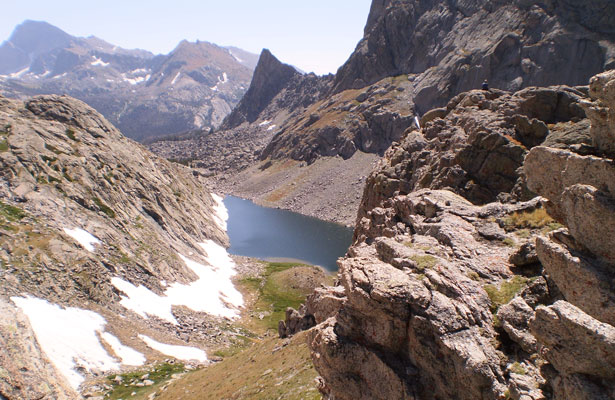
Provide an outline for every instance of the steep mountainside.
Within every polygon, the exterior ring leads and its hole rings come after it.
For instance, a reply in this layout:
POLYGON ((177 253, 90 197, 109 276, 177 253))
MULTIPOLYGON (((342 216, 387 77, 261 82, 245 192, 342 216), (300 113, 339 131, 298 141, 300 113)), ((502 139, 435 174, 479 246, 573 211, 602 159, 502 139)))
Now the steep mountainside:
POLYGON ((86 379, 112 371, 174 357, 200 363, 207 362, 205 350, 227 343, 233 329, 228 327, 228 320, 236 317, 244 300, 231 282, 236 266, 226 253, 225 217, 220 202, 190 170, 159 158, 125 137, 99 114, 82 102, 65 96, 41 96, 23 102, 0 97, 0 295, 1 307, 0 341, 3 345, 0 372, 0 397, 10 399, 35 398, 75 398, 69 393, 86 379), (45 355, 36 356, 38 345, 33 340, 32 329, 45 355), (45 358, 50 359, 61 374, 61 379, 45 358), (191 347, 167 347, 163 344, 186 345, 191 347))
POLYGON ((22 97, 37 94, 69 94, 86 102, 104 115, 126 135, 138 140, 149 137, 182 132, 197 128, 218 126, 245 93, 251 78, 254 55, 238 49, 220 47, 206 42, 191 43, 183 41, 168 55, 155 55, 141 50, 124 50, 94 37, 82 38, 74 37, 44 22, 26 21, 15 29, 11 37, 0 46, 0 92, 7 96, 22 97))
MULTIPOLYGON (((225 125, 233 130, 213 137, 211 142, 225 148, 225 138, 246 137, 253 133, 263 139, 256 141, 245 141, 246 162, 237 162, 228 174, 221 174, 229 190, 271 205, 284 207, 349 224, 348 216, 342 218, 332 210, 344 207, 359 208, 356 199, 348 205, 344 196, 322 196, 315 207, 307 205, 306 200, 312 201, 311 179, 305 180, 297 177, 317 177, 321 168, 311 166, 318 160, 320 164, 348 162, 346 172, 337 179, 325 179, 325 188, 341 188, 354 192, 348 183, 362 179, 371 168, 356 160, 362 158, 374 159, 382 155, 391 144, 400 140, 428 110, 444 106, 457 94, 480 87, 486 78, 493 88, 513 92, 532 86, 565 85, 585 85, 591 76, 615 65, 615 35, 610 22, 615 14, 615 4, 606 0, 529 2, 522 0, 499 2, 480 0, 460 1, 374 0, 363 36, 355 51, 334 77, 318 78, 320 85, 316 96, 301 97, 301 104, 282 101, 286 93, 293 93, 299 82, 291 78, 283 88, 265 108, 262 101, 272 96, 258 96, 248 124, 235 128, 236 123, 225 125), (261 135, 262 124, 272 120, 275 125, 270 142, 264 145, 268 136, 261 135), (288 187, 283 192, 270 196, 280 186, 288 187), (251 163, 250 167, 240 174, 235 172, 251 163)), ((214 155, 194 149, 196 142, 172 144, 173 158, 198 159, 198 165, 211 169, 210 174, 219 171, 214 155)), ((245 115, 250 102, 247 98, 232 116, 245 115)), ((519 127, 525 131, 535 127, 519 127)), ((237 118, 238 123, 247 119, 237 118)))
MULTIPOLYGON (((352 248, 340 263, 339 286, 317 289, 307 303, 307 311, 320 324, 308 333, 313 360, 323 379, 321 390, 327 399, 341 399, 612 399, 615 395, 615 343, 613 275, 613 223, 615 172, 613 161, 615 145, 615 71, 592 78, 588 97, 565 89, 527 89, 511 95, 472 92, 456 97, 445 112, 438 110, 421 130, 410 132, 398 147, 390 150, 368 180, 352 248), (441 180, 451 168, 430 157, 436 154, 448 161, 467 151, 454 137, 464 133, 471 144, 477 137, 494 146, 481 164, 488 170, 507 163, 499 158, 505 153, 514 156, 532 146, 521 169, 530 189, 546 197, 506 204, 494 201, 478 207, 467 200, 477 193, 501 193, 497 198, 508 199, 513 181, 495 188, 488 176, 475 176, 471 186, 455 179, 441 180), (557 93, 573 96, 566 110, 575 116, 568 120, 540 125, 555 116, 542 100, 557 93), (526 116, 534 134, 511 136, 503 120, 520 121, 526 116), (407 193, 381 191, 388 185, 404 189, 407 193), (546 134, 542 147, 533 140, 546 134), (582 117, 579 105, 586 111, 589 120, 582 117), (426 161, 417 166, 417 154, 426 161), (435 144, 440 150, 430 153, 435 144)), ((457 167, 455 175, 463 178, 470 169, 457 167)), ((490 173, 498 183, 498 171, 490 173)))

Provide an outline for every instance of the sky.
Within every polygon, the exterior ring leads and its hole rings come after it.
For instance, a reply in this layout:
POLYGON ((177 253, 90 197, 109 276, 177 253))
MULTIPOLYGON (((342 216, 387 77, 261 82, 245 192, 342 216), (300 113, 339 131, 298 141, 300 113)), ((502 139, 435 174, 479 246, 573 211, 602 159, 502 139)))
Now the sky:
POLYGON ((347 59, 361 39, 372 0, 161 0, 138 1, 134 0, 29 0, 29 1, 4 1, 0 18, 0 41, 7 40, 15 27, 26 19, 46 21, 72 35, 83 37, 93 35, 115 45, 125 48, 141 48, 157 54, 167 54, 183 39, 191 41, 202 40, 225 46, 235 46, 257 54, 264 48, 268 48, 281 61, 295 66, 306 72, 314 72, 318 74, 334 73, 347 59))

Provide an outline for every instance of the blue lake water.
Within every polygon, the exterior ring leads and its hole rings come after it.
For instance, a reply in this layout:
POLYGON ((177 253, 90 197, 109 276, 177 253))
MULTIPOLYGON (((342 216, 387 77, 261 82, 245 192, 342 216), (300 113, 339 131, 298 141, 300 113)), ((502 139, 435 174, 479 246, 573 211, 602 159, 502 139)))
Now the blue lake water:
POLYGON ((223 201, 229 213, 228 226, 228 233, 231 245, 229 249, 229 254, 265 259, 287 258, 301 260, 314 265, 318 265, 330 271, 337 271, 336 259, 345 255, 352 239, 352 229, 289 211, 259 206, 250 201, 231 196, 227 196, 223 201))

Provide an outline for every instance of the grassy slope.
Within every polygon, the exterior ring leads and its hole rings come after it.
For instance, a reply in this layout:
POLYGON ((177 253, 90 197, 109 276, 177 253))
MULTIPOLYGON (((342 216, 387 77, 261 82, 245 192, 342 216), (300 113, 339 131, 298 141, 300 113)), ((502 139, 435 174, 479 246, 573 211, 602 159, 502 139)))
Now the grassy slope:
POLYGON ((170 384, 156 399, 256 399, 298 399, 320 399, 321 397, 315 386, 316 372, 312 364, 306 342, 306 334, 303 332, 286 341, 271 337, 256 342, 247 349, 210 367, 190 373, 181 379, 170 384))

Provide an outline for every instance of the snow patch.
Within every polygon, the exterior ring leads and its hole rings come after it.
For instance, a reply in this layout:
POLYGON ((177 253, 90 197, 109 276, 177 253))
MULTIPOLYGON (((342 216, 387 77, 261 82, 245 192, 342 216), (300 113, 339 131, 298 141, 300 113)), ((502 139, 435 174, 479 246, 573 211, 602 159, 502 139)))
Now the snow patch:
POLYGON ((148 81, 151 77, 151 75, 149 74, 145 76, 140 76, 132 78, 127 77, 126 74, 121 74, 123 81, 130 83, 131 85, 135 85, 144 82, 148 81))
POLYGON ((237 56, 230 50, 228 50, 230 55, 234 57, 240 64, 241 62, 242 64, 243 60, 237 56))
POLYGON ((259 122, 259 126, 265 126, 271 124, 271 121, 270 120, 266 120, 264 121, 260 123, 259 122))
POLYGON ((229 217, 228 211, 223 202, 223 198, 215 193, 211 193, 213 199, 216 203, 213 208, 215 213, 214 215, 214 219, 218 226, 225 231, 227 230, 227 221, 229 217))
POLYGON ((82 229, 78 228, 73 229, 63 228, 64 232, 73 238, 87 250, 94 253, 94 244, 101 244, 101 241, 88 232, 82 229))
POLYGON ((277 125, 273 124, 274 125, 269 126, 267 130, 268 131, 270 131, 276 128, 277 125))
POLYGON ((232 319, 237 318, 239 314, 238 308, 243 306, 243 298, 241 294, 234 286, 231 279, 236 273, 234 262, 228 254, 225 248, 210 240, 199 244, 207 254, 205 258, 208 265, 203 265, 180 254, 179 255, 186 265, 198 276, 197 280, 187 285, 178 283, 170 283, 161 297, 144 286, 136 286, 118 277, 114 277, 111 281, 114 286, 126 294, 120 302, 124 307, 133 311, 144 318, 155 316, 174 324, 178 323, 172 313, 172 305, 178 306, 183 305, 195 311, 232 319))
POLYGON ((10 74, 9 77, 9 78, 16 79, 21 77, 29 71, 29 66, 15 73, 10 74))
POLYGON ((194 360, 201 362, 207 362, 207 356, 205 352, 197 348, 185 346, 173 345, 166 344, 158 342, 144 335, 139 334, 139 338, 145 342, 149 347, 164 354, 178 359, 187 361, 194 360))
POLYGON ((94 61, 90 63, 90 65, 95 66, 100 66, 105 67, 109 65, 109 63, 107 63, 101 60, 101 59, 94 56, 92 56, 94 59, 94 61))
POLYGON ((50 360, 67 379, 73 388, 77 389, 85 379, 76 369, 82 367, 88 370, 110 371, 119 369, 120 365, 106 351, 100 342, 96 332, 102 332, 106 322, 104 318, 95 312, 71 307, 64 308, 50 303, 45 300, 32 297, 11 297, 12 302, 21 309, 27 315, 40 346, 50 360))
POLYGON ((145 356, 141 353, 129 347, 122 344, 117 337, 107 332, 99 333, 103 339, 113 350, 116 356, 118 356, 122 361, 122 365, 135 366, 139 366, 144 364, 146 360, 145 356))
POLYGON ((228 82, 228 76, 226 72, 223 72, 223 76, 221 80, 218 76, 219 82, 223 84, 228 82))
POLYGON ((182 72, 178 72, 174 78, 171 83, 171 85, 174 85, 179 77, 181 73, 182 72))

